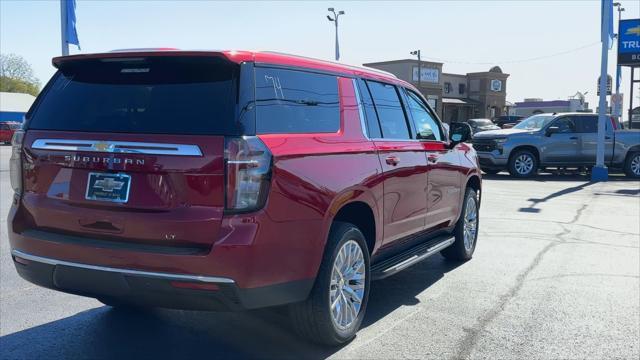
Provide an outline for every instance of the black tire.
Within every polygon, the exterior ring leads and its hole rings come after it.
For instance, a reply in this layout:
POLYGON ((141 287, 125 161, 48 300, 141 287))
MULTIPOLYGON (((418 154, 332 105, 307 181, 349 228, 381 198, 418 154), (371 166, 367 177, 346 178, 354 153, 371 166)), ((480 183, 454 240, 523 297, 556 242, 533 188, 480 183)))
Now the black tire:
POLYGON ((523 149, 515 152, 510 158, 508 166, 508 170, 511 176, 522 178, 528 178, 533 176, 537 174, 538 170, 538 160, 534 153, 528 150, 523 149), (531 169, 527 172, 519 171, 516 164, 520 159, 520 161, 524 160, 528 162, 531 161, 531 169))
POLYGON ((354 338, 363 320, 366 310, 370 287, 370 272, 369 253, 364 236, 358 228, 351 223, 335 222, 331 228, 327 244, 314 286, 308 298, 303 302, 290 305, 289 309, 294 329, 297 333, 313 342, 333 346, 342 344, 354 338), (338 328, 332 319, 330 299, 330 286, 332 273, 335 261, 339 251, 345 243, 352 239, 359 245, 363 255, 365 271, 364 292, 359 313, 351 325, 344 329, 338 328))
POLYGON ((476 247, 479 228, 479 201, 478 196, 475 190, 468 187, 465 192, 465 196, 460 216, 454 229, 455 242, 452 245, 441 251, 441 253, 446 259, 456 261, 467 261, 471 259, 476 247), (465 247, 464 238, 465 217, 468 201, 474 201, 476 206, 476 231, 471 245, 469 248, 465 247))
POLYGON ((624 171, 627 177, 634 178, 640 178, 640 152, 635 152, 628 155, 625 162, 624 171), (635 168, 635 173, 634 171, 635 168))
POLYGON ((499 169, 495 169, 485 168, 481 168, 482 172, 487 173, 485 174, 493 175, 497 174, 503 170, 499 169))

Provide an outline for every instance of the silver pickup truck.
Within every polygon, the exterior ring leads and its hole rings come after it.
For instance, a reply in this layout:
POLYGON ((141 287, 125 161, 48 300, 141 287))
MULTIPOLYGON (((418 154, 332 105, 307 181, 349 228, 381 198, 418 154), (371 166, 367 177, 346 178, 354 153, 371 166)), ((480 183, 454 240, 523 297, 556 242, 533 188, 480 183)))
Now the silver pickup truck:
MULTIPOLYGON (((595 164, 596 156, 598 115, 585 113, 556 113, 534 115, 524 120, 511 129, 506 129, 482 132, 475 134, 472 143, 477 152, 482 170, 487 173, 494 174, 505 169, 514 177, 530 177, 536 174, 539 169, 550 167, 585 167, 589 168, 595 164)), ((616 121, 606 121, 605 154, 605 164, 611 168, 622 169, 629 177, 640 178, 640 130, 619 130, 616 121)))

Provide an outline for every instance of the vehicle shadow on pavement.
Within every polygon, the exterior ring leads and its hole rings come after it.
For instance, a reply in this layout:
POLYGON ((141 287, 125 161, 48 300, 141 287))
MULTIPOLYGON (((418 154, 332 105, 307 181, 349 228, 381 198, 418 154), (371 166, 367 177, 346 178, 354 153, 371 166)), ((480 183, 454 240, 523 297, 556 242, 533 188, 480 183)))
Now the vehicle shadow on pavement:
MULTIPOLYGON (((281 308, 238 313, 222 313, 167 310, 123 310, 102 306, 69 317, 0 337, 0 358, 23 359, 45 358, 49 359, 90 358, 212 358, 234 359, 239 358, 273 358, 318 359, 325 358, 342 348, 326 348, 308 342, 296 336, 291 329, 286 311, 281 308)), ((384 318, 401 306, 419 304, 418 295, 460 264, 445 261, 437 255, 393 277, 372 283, 371 296, 363 328, 370 326, 384 318)))

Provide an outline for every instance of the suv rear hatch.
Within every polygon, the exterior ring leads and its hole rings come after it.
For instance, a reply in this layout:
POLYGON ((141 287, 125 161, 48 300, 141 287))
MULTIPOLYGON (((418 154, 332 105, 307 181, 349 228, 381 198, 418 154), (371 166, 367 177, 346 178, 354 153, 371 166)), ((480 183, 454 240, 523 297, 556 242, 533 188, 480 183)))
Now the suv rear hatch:
POLYGON ((27 215, 21 230, 54 239, 77 241, 84 239, 155 250, 167 249, 191 253, 205 252, 211 247, 218 233, 225 207, 225 136, 237 137, 252 131, 251 122, 242 123, 240 114, 242 95, 239 90, 241 66, 220 56, 161 54, 136 54, 74 59, 58 61, 59 70, 38 99, 27 119, 22 158, 23 164, 22 202, 27 215))

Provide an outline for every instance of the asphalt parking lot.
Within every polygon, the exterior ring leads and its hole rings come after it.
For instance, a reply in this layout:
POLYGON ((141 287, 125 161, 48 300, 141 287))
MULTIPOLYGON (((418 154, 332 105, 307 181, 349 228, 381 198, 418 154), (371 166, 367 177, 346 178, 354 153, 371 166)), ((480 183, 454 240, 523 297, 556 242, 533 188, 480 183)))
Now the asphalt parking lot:
POLYGON ((212 313, 165 310, 131 313, 114 310, 92 299, 63 294, 34 286, 18 277, 12 263, 7 237, 6 220, 11 194, 8 169, 9 147, 1 146, 0 156, 0 357, 13 359, 142 358, 305 358, 488 358, 492 359, 535 358, 617 358, 638 359, 640 355, 640 182, 614 176, 608 183, 589 183, 585 177, 542 175, 534 180, 513 180, 505 174, 485 177, 478 246, 473 260, 463 264, 446 262, 441 256, 435 256, 395 276, 373 283, 370 303, 363 327, 354 341, 341 348, 321 348, 301 340, 289 329, 285 312, 273 310, 244 313, 212 313))

